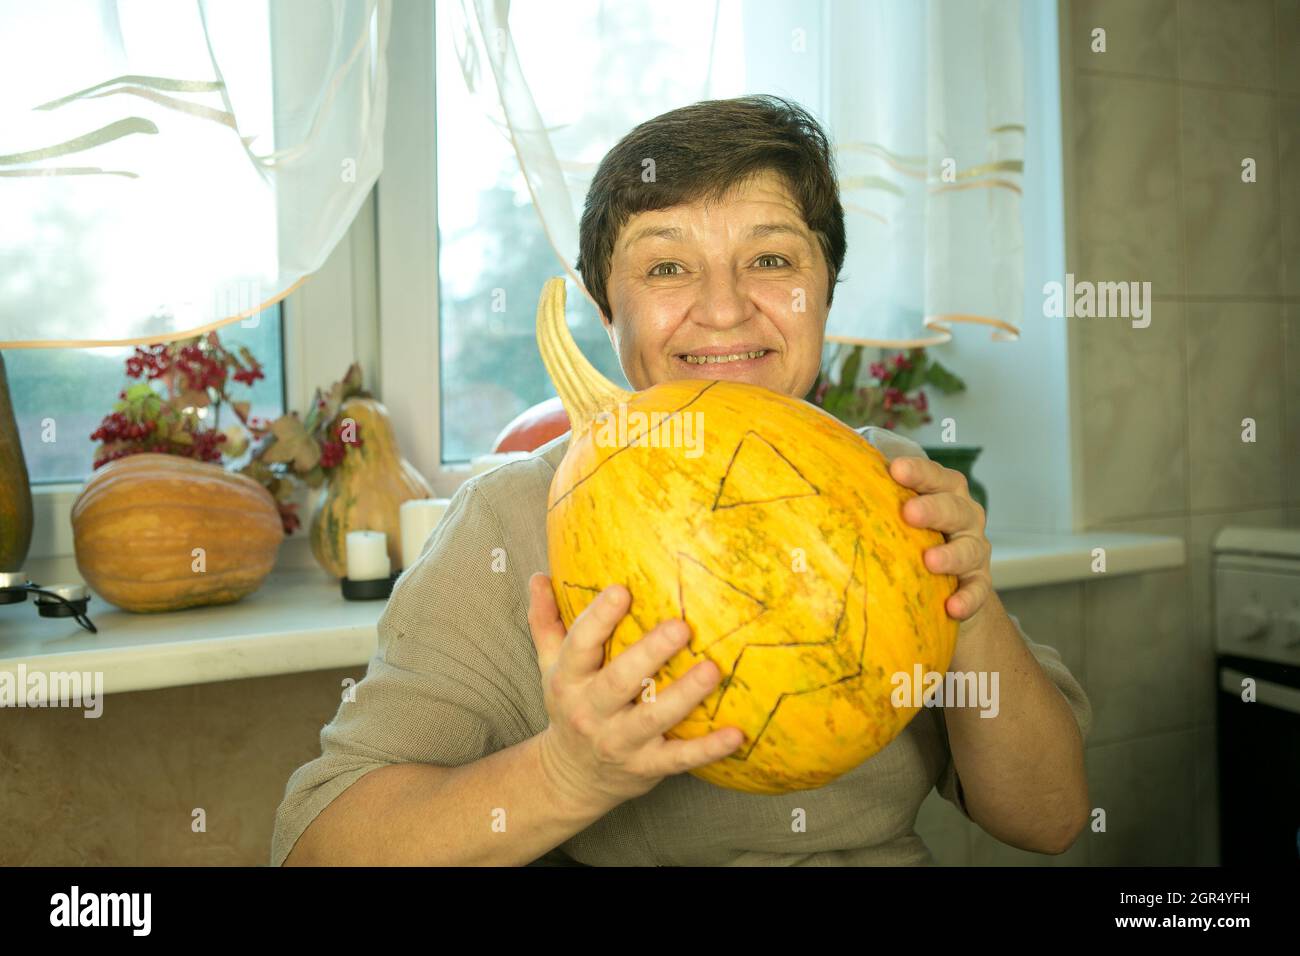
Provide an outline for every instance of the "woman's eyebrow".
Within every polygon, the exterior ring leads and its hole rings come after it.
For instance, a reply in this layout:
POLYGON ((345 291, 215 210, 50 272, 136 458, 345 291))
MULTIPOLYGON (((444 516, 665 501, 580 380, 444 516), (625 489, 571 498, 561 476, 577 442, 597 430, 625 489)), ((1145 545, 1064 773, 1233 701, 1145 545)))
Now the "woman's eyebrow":
POLYGON ((750 229, 749 239, 759 239, 775 234, 788 234, 800 239, 807 240, 807 232, 789 223, 777 222, 756 225, 750 229))
MULTIPOLYGON (((659 238, 671 241, 683 241, 684 233, 680 227, 670 226, 645 226, 633 232, 626 241, 625 248, 629 247, 642 240, 652 238, 659 238)), ((748 239, 760 239, 775 234, 787 234, 803 240, 807 240, 807 232, 787 222, 761 223, 750 228, 748 239)))
POLYGON ((625 247, 629 247, 639 241, 649 238, 661 238, 673 241, 683 241, 684 233, 680 227, 670 226, 645 226, 631 234, 625 243, 625 247))

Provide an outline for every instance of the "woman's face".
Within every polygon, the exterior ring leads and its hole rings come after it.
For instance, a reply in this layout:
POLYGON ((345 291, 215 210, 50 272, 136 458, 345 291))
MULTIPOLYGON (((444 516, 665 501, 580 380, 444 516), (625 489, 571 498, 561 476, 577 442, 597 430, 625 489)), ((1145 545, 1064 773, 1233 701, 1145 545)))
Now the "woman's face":
POLYGON ((624 226, 615 242, 607 290, 613 321, 606 327, 629 383, 638 391, 671 380, 696 378, 744 381, 801 399, 811 387, 820 365, 826 320, 829 271, 819 244, 800 214, 799 208, 779 174, 767 171, 738 186, 724 201, 708 206, 700 202, 636 214, 624 226))

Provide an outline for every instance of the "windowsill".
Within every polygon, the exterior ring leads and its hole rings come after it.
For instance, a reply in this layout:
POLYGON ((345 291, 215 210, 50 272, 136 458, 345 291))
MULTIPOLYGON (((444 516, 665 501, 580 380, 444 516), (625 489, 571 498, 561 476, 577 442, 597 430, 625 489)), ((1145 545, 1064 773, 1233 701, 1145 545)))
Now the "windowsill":
POLYGON ((1186 548, 1183 539, 1171 536, 1101 531, 1077 533, 993 531, 988 534, 993 547, 991 567, 994 589, 1007 590, 1099 579, 1104 574, 1094 571, 1094 549, 1101 548, 1105 553, 1105 577, 1180 568, 1186 563, 1186 548))
MULTIPOLYGON (((258 591, 234 604, 153 615, 130 614, 92 597, 88 613, 99 631, 93 635, 71 620, 39 617, 33 604, 0 606, 0 672, 35 671, 102 672, 106 694, 346 667, 363 668, 377 649, 377 626, 385 601, 345 601, 334 578, 309 563, 304 541, 293 539, 284 546, 281 563, 258 591)), ((1102 532, 1085 534, 992 533, 994 587, 1004 590, 1093 580, 1093 548, 1106 549, 1106 577, 1176 568, 1185 564, 1185 542, 1175 537, 1102 532)), ((30 577, 51 584, 68 565, 51 562, 29 568, 30 577)))

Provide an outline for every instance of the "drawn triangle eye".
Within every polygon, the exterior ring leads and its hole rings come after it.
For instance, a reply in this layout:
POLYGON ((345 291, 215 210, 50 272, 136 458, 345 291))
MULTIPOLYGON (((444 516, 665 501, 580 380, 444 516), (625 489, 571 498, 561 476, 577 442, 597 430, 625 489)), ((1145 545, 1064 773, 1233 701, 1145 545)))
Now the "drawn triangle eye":
POLYGON ((793 464, 768 441, 753 431, 748 431, 742 438, 728 465, 713 506, 713 510, 765 503, 786 499, 820 494, 819 490, 806 479, 793 464))

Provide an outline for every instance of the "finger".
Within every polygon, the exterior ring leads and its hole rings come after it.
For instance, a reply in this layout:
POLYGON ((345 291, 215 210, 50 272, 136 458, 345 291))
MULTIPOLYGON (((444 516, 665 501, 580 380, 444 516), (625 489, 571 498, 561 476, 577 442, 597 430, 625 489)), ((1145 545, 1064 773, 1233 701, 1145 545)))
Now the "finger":
POLYGON ((926 566, 931 572, 938 574, 948 574, 959 577, 981 569, 988 557, 988 548, 984 538, 971 535, 960 535, 949 540, 946 544, 927 549, 923 555, 926 566))
POLYGON ((962 473, 945 467, 927 458, 916 456, 900 456, 891 460, 889 468, 891 476, 898 482, 922 494, 929 494, 939 492, 960 492, 966 489, 967 485, 965 477, 962 473))
POLYGON ((682 619, 663 621, 608 663, 590 687, 590 704, 601 714, 612 715, 622 710, 642 692, 644 679, 654 677, 668 660, 688 643, 691 629, 682 619))
POLYGON ((736 751, 744 743, 744 734, 737 728, 724 728, 701 737, 688 740, 666 740, 657 748, 650 759, 647 772, 655 776, 666 776, 683 772, 715 762, 736 751))
POLYGON ((643 700, 625 709, 616 717, 627 737, 638 745, 663 735, 686 719, 705 697, 713 691, 722 675, 715 661, 705 660, 695 665, 661 691, 656 691, 654 701, 643 700))
POLYGON ((983 532, 982 517, 977 504, 967 496, 949 492, 923 493, 904 502, 901 512, 904 520, 915 527, 932 529, 948 534, 967 532, 983 532))
POLYGON ((945 608, 950 617, 957 620, 965 620, 971 617, 980 610, 988 599, 991 589, 990 585, 982 578, 972 578, 966 582, 952 595, 945 601, 945 608))
POLYGON ((536 572, 529 578, 529 599, 528 620, 530 629, 538 655, 539 670, 545 674, 554 663, 559 654, 566 632, 555 601, 550 577, 540 572, 536 572))
POLYGON ((605 662, 604 644, 630 608, 630 593, 622 585, 613 585, 604 589, 578 616, 569 630, 559 654, 557 665, 565 680, 577 680, 586 678, 599 671, 605 662))

